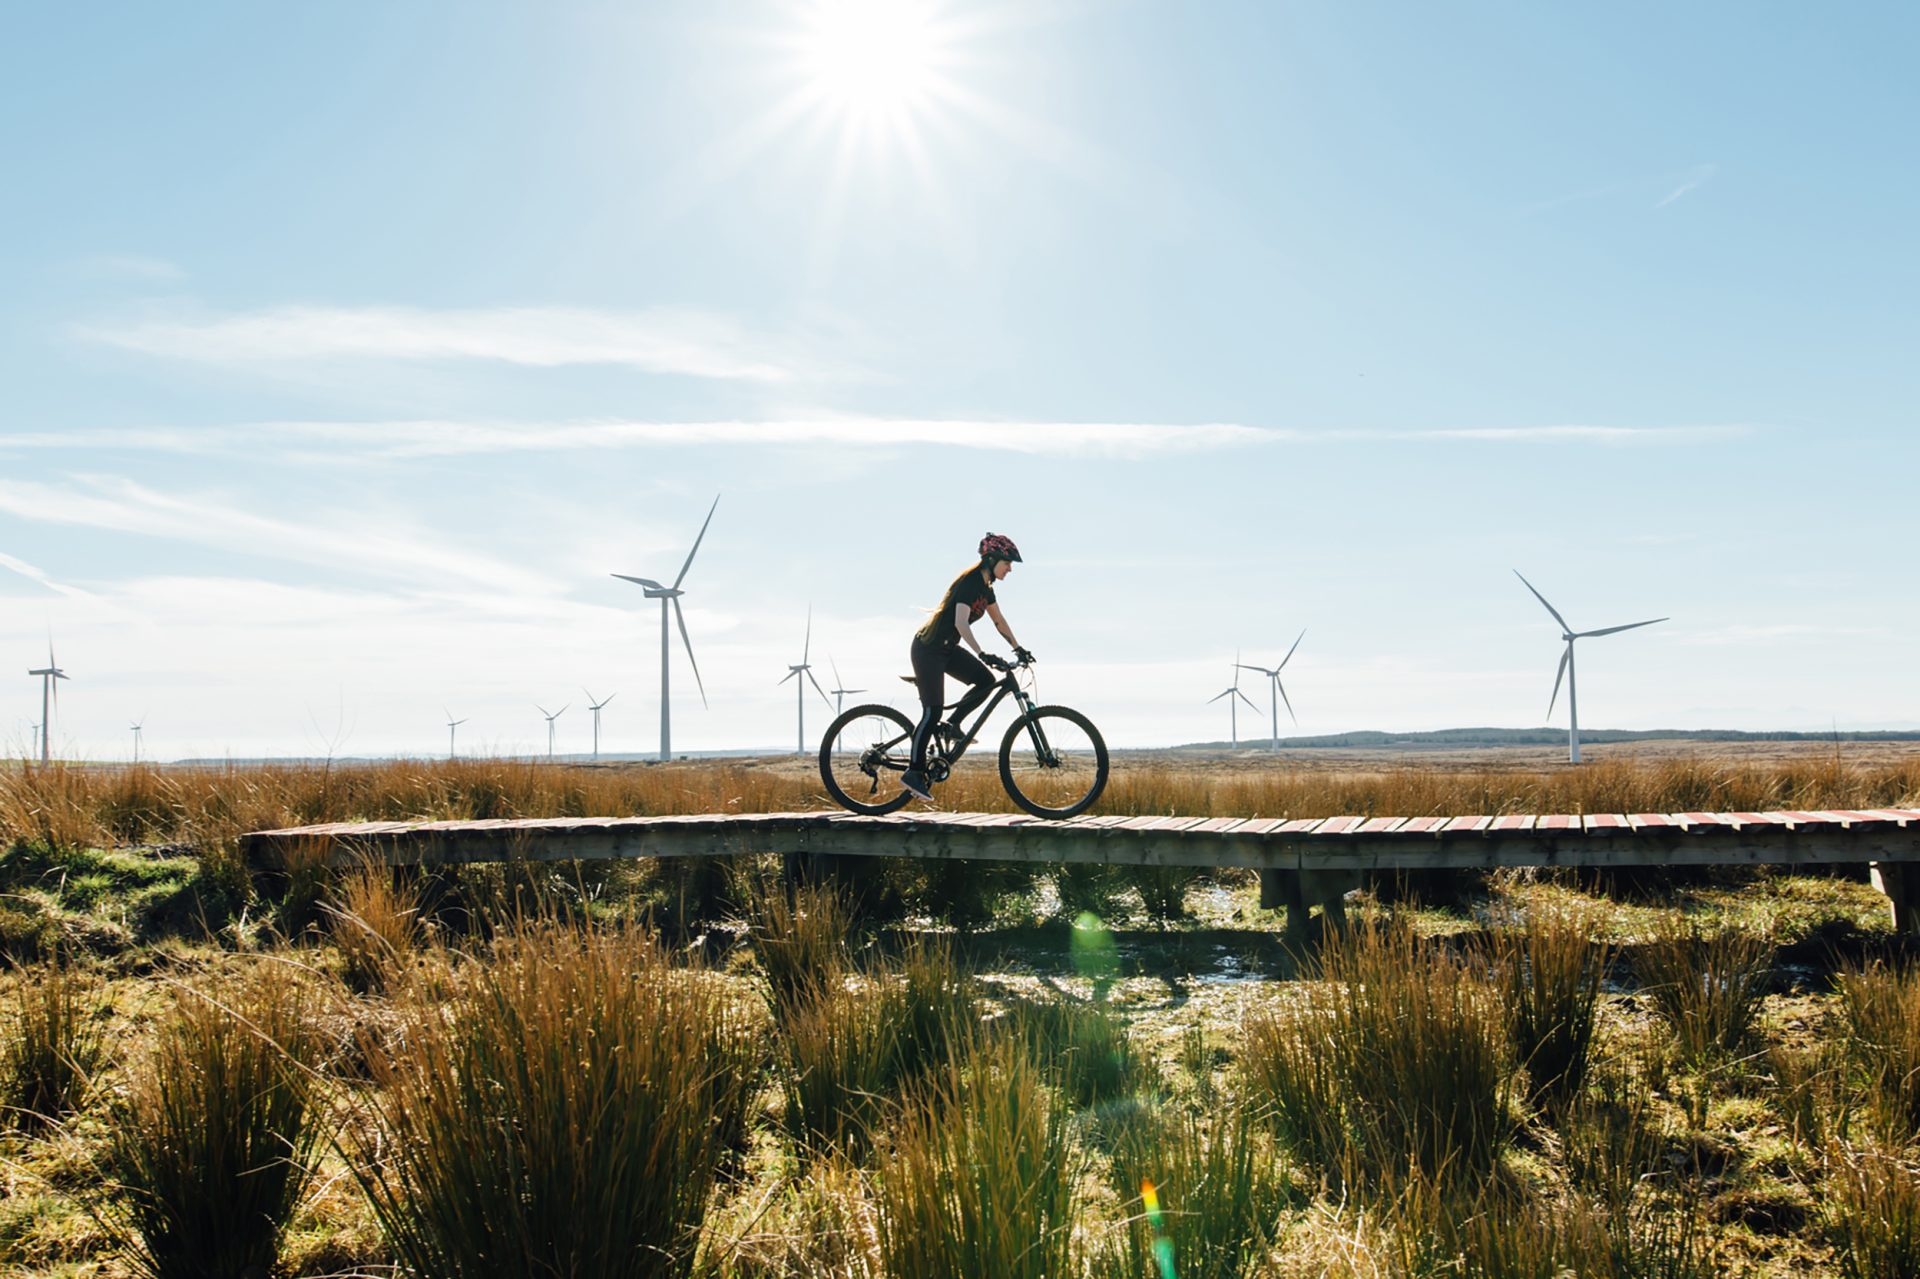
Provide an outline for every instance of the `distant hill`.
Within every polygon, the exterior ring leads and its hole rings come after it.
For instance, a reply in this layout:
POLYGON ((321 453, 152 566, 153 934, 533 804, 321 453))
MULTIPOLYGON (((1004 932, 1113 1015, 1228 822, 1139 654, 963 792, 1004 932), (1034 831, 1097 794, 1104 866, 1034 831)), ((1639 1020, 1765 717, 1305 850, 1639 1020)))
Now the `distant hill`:
MULTIPOLYGON (((1330 748, 1405 749, 1503 746, 1549 746, 1566 744, 1568 735, 1565 729, 1476 727, 1401 733, 1370 731, 1279 738, 1280 747, 1295 749, 1330 748)), ((1920 731, 1817 732, 1714 730, 1592 730, 1583 728, 1579 734, 1583 745, 1645 741, 1693 740, 1715 742, 1875 742, 1920 740, 1920 731)), ((1228 741, 1188 743, 1173 749, 1232 749, 1228 741)), ((1249 737, 1239 742, 1242 749, 1267 745, 1269 737, 1249 737)))

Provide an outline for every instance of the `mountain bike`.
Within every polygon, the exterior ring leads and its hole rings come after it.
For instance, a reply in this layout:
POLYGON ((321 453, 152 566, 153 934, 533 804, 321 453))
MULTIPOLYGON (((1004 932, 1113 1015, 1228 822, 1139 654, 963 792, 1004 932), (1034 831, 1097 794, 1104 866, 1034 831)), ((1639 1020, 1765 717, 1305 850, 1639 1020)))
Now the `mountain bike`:
MULTIPOLYGON (((1001 739, 997 758, 1003 788, 1019 807, 1040 818, 1063 819, 1083 812, 1099 798, 1109 774, 1108 750, 1098 730, 1081 712, 1062 706, 1038 706, 1022 676, 1031 669, 1031 662, 1010 664, 995 658, 993 664, 1003 672, 993 694, 962 734, 955 735, 939 724, 928 747, 927 776, 934 785, 946 781, 1002 700, 1012 695, 1022 713, 1001 739)), ((849 709, 828 726, 819 751, 820 775, 834 801, 857 814, 879 815, 894 812, 913 798, 898 781, 910 763, 914 721, 893 706, 869 704, 849 709)))

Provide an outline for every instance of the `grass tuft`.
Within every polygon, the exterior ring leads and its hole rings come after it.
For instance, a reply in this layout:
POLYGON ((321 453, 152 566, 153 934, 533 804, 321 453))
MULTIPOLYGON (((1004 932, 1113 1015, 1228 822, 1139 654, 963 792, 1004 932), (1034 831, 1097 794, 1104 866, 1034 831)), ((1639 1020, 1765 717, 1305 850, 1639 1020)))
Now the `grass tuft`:
POLYGON ((1283 1143, 1332 1182, 1391 1185, 1411 1167, 1431 1177, 1484 1177, 1509 1142, 1508 1063, 1503 1019, 1491 987, 1442 947, 1421 941, 1403 924, 1367 924, 1330 944, 1321 957, 1320 979, 1305 988, 1300 1006, 1254 1019, 1248 1027, 1240 1061, 1248 1097, 1269 1112, 1283 1143))
POLYGON ((99 1026, 100 1009, 86 981, 69 965, 56 961, 35 969, 17 969, 7 1011, 4 1043, 0 1043, 0 1103, 12 1125, 31 1131, 78 1111, 90 1090, 92 1077, 104 1062, 107 1054, 99 1026))
POLYGON ((1065 1114, 1021 1043, 1001 1036, 936 1072, 899 1111, 876 1174, 880 1252, 888 1274, 927 1279, 1061 1279, 1070 1275, 1071 1241, 1082 1161, 1069 1141, 1065 1114))
POLYGON ((1534 1098, 1555 1105, 1563 1104, 1581 1091, 1588 1070, 1603 980, 1611 958, 1609 946, 1591 941, 1599 922, 1591 909, 1535 904, 1529 907, 1517 925, 1497 929, 1493 934, 1492 971, 1506 1017, 1506 1029, 1517 1061, 1528 1070, 1534 1098))
POLYGON ((179 989, 148 1053, 110 1107, 110 1134, 99 1163, 108 1185, 98 1215, 137 1271, 154 1279, 235 1279, 274 1272, 284 1234, 312 1176, 322 1120, 312 1073, 319 1054, 311 1027, 314 998, 309 980, 285 963, 265 962, 237 984, 179 989))
POLYGON ((368 866, 345 873, 336 891, 337 900, 323 905, 333 939, 345 962, 344 976, 350 987, 362 992, 385 992, 423 941, 425 933, 418 892, 402 883, 393 868, 368 866))
POLYGON ((722 1160, 743 1123, 752 1081, 763 1056, 764 1022, 711 974, 674 965, 650 934, 540 923, 500 938, 488 960, 448 974, 446 1001, 424 994, 404 1009, 408 1024, 401 1048, 369 1047, 370 1069, 378 1086, 365 1128, 347 1143, 355 1172, 397 1260, 416 1273, 432 1275, 560 1274, 583 1279, 688 1275, 722 1160))
POLYGON ((1769 937, 1727 928, 1706 932, 1690 922, 1664 918, 1633 961, 1638 975, 1654 1005, 1672 1029, 1681 1057, 1690 1062, 1737 1056, 1748 1043, 1771 979, 1775 948, 1769 937))

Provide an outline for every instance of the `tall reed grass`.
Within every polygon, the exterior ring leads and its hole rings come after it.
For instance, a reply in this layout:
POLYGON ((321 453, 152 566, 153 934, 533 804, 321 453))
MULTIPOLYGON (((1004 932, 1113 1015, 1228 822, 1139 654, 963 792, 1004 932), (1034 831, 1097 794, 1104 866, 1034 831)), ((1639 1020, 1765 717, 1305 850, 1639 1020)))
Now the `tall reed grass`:
POLYGON ((1556 1105, 1563 1104, 1581 1091, 1589 1064, 1602 987, 1611 956, 1611 947, 1593 939, 1600 922, 1591 908, 1532 903, 1520 918, 1493 930, 1492 968, 1515 1057, 1528 1073, 1534 1098, 1556 1105))
POLYGON ((1909 1279, 1920 1272, 1920 1167, 1910 1150, 1872 1145, 1854 1148, 1835 1146, 1830 1150, 1825 1228, 1837 1251, 1841 1273, 1851 1279, 1909 1279))
POLYGON ((1417 937, 1402 923, 1360 925, 1324 949, 1317 980, 1306 986, 1297 1007, 1256 1017, 1247 1027, 1240 1065, 1249 1100, 1268 1109, 1281 1140, 1320 1174, 1336 1184, 1388 1185, 1412 1167, 1431 1177, 1485 1177, 1509 1143, 1511 1070, 1503 1015, 1491 986, 1465 961, 1417 937))
POLYGON ((1291 1196, 1291 1187, 1264 1127, 1246 1106, 1234 1104, 1206 1118, 1187 1110, 1142 1110, 1115 1143, 1111 1161, 1113 1187, 1129 1212, 1119 1257, 1109 1256, 1100 1268, 1116 1276, 1154 1273, 1162 1255, 1169 1257, 1177 1273, 1187 1279, 1240 1279, 1265 1272, 1265 1253, 1278 1236, 1279 1215, 1291 1196), (1151 1185, 1155 1202, 1150 1212, 1144 1196, 1151 1185))
POLYGON ((126 1089, 111 1102, 109 1135, 99 1163, 106 1185, 98 1216, 138 1272, 156 1279, 243 1279, 275 1272, 284 1235, 314 1171, 323 1110, 314 1085, 320 1045, 312 1029, 316 1002, 311 981, 285 963, 266 961, 238 982, 178 990, 147 1054, 133 1066, 126 1089))
POLYGON ((400 1044, 370 1045, 367 1051, 376 1084, 365 1126, 347 1144, 356 1174, 396 1258, 417 1274, 441 1276, 553 1275, 650 1277, 688 1275, 730 1135, 740 1130, 765 1049, 764 1017, 713 975, 674 964, 651 936, 639 931, 550 923, 525 926, 497 941, 490 957, 445 974, 446 1001, 424 995, 403 1009, 408 1023, 400 1044))
POLYGON ((1775 946, 1769 937, 1727 926, 1709 931, 1686 921, 1663 919, 1635 956, 1633 966, 1647 994, 1674 1033, 1676 1045, 1684 1059, 1695 1064, 1712 1058, 1737 1055, 1748 1043, 1772 977, 1775 946))
POLYGON ((1909 1142, 1920 1132, 1920 974, 1910 967, 1893 967, 1878 961, 1865 965, 1843 965, 1836 979, 1844 1037, 1841 1047, 1858 1087, 1863 1090, 1871 1124, 1886 1140, 1909 1142))
POLYGON ((321 906, 329 921, 332 940, 344 959, 344 977, 352 988, 363 992, 387 990, 393 978, 420 947, 426 933, 417 889, 401 880, 394 868, 367 866, 346 872, 338 882, 334 900, 321 906))
POLYGON ((1084 1159, 1070 1141, 1065 1113, 1020 1043, 998 1036, 937 1072, 898 1112, 876 1174, 880 1252, 888 1275, 932 1279, 1064 1279, 1072 1274, 1072 1236, 1084 1159))
POLYGON ((107 1055, 99 1021, 102 1009, 90 983, 70 965, 57 960, 39 966, 15 970, 0 1035, 0 1103, 9 1126, 37 1129, 79 1109, 107 1055))

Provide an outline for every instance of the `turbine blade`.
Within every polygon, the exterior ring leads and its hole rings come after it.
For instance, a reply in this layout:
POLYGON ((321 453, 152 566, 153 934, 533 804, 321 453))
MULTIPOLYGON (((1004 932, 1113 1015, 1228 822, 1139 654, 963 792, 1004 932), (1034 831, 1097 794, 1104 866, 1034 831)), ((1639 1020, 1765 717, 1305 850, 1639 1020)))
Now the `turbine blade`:
POLYGON ((1571 659, 1573 641, 1569 640, 1565 649, 1556 674, 1556 679, 1547 714, 1549 720, 1554 706, 1557 702, 1557 694, 1571 659))
POLYGON ((1274 676, 1278 672, 1271 670, 1254 665, 1240 663, 1236 663, 1236 668, 1257 671, 1270 677, 1274 676))
POLYGON ((812 683, 823 699, 830 707, 832 704, 832 700, 814 677, 810 670, 807 670, 807 679, 812 683))
MULTIPOLYGON (((844 685, 844 680, 837 669, 837 664, 830 654, 830 669, 832 669, 836 685, 844 685)), ((855 690, 843 690, 841 691, 853 691, 855 690)))
POLYGON ((703 707, 710 708, 704 691, 704 687, 694 655, 678 596, 670 598, 676 622, 689 658, 703 702, 703 707))
POLYGON ((583 686, 582 690, 587 698, 590 707, 594 706, 595 700, 594 695, 587 689, 583 686))
POLYGON ((570 708, 570 703, 563 706, 559 711, 555 712, 555 718, 565 713, 566 710, 570 708))
POLYGON ((1553 606, 1516 569, 1515 574, 1561 626, 1563 631, 1570 632, 1571 628, 1553 606))
POLYGON ((615 573, 611 576, 639 584, 646 588, 654 590, 663 590, 667 589, 655 580, 635 576, 615 573))
POLYGON ((1304 627, 1275 671, 1276 677, 1279 670, 1283 669, 1304 637, 1305 631, 1304 627))
POLYGON ((1579 637, 1591 637, 1607 635, 1665 621, 1671 619, 1663 617, 1635 623, 1579 633, 1579 637))
POLYGON ((1239 696, 1240 700, 1246 704, 1257 714, 1261 713, 1256 704, 1251 701, 1245 694, 1236 688, 1233 691, 1239 696))
POLYGON ((794 668, 790 668, 788 675, 777 681, 776 686, 782 685, 790 680, 795 678, 799 673, 798 669, 794 668))
POLYGON ((803 666, 810 660, 811 605, 809 605, 807 616, 806 630, 803 645, 803 666))
POLYGON ((716 495, 714 502, 690 552, 680 572, 673 585, 673 589, 678 589, 684 580, 710 523, 719 500, 719 495, 716 495))
POLYGON ((1276 687, 1279 691, 1282 702, 1285 704, 1294 723, 1297 728, 1297 716, 1292 708, 1283 685, 1276 677, 1276 687))
POLYGON ((1223 698, 1230 696, 1238 690, 1230 688, 1206 700, 1208 705, 1223 698))
POLYGON ((611 694, 603 701, 599 703, 600 707, 604 707, 617 697, 617 693, 611 694))
POLYGON ((552 718, 551 717, 542 705, 536 704, 536 707, 544 717, 552 718))

